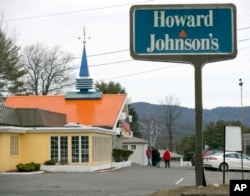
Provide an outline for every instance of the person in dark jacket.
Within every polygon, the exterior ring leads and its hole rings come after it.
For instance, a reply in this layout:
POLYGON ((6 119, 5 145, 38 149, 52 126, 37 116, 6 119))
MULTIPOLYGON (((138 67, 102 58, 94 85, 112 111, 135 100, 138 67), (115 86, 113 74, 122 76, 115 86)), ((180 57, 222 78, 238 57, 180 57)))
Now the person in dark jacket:
POLYGON ((156 157, 156 167, 160 168, 160 164, 161 158, 160 153, 156 148, 156 153, 155 151, 156 157))
POLYGON ((168 149, 166 149, 163 155, 163 158, 165 162, 165 168, 170 168, 170 165, 171 155, 168 149))
POLYGON ((152 149, 152 165, 155 166, 156 166, 156 149, 154 146, 152 149))

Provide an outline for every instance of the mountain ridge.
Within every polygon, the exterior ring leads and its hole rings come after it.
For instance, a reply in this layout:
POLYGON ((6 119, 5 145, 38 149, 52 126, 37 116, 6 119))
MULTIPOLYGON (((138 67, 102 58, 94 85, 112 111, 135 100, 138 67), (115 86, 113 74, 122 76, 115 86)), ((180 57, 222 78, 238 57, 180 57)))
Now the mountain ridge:
MULTIPOLYGON (((250 113, 250 106, 240 107, 223 106, 221 107, 217 107, 210 109, 203 109, 203 126, 205 126, 210 122, 215 122, 219 120, 228 121, 240 121, 241 115, 241 108, 242 110, 242 120, 244 125, 248 127, 250 126, 250 115, 246 115, 250 113)), ((180 111, 180 116, 177 122, 179 129, 184 133, 190 133, 194 132, 195 128, 195 108, 190 108, 181 106, 177 106, 180 111)), ((153 104, 145 102, 135 102, 130 105, 136 110, 139 120, 144 116, 147 115, 153 115, 157 114, 160 110, 161 105, 159 104, 153 104)))

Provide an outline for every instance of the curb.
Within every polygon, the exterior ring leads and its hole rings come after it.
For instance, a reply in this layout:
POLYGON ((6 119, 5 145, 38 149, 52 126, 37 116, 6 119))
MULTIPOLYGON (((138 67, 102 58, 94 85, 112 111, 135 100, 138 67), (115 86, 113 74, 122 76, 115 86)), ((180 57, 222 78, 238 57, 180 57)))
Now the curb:
POLYGON ((0 173, 0 175, 27 175, 40 174, 45 172, 43 171, 38 171, 34 172, 6 172, 0 173))

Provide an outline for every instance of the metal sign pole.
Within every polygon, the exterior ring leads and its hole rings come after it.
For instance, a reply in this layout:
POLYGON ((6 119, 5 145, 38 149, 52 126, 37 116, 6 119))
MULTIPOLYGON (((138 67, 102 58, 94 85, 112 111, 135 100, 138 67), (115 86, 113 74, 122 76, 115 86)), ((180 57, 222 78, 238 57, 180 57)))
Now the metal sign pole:
POLYGON ((202 113, 203 109, 202 104, 202 64, 201 66, 198 62, 197 64, 194 64, 195 72, 195 109, 196 129, 196 138, 195 142, 196 162, 195 166, 196 174, 196 185, 199 186, 206 186, 205 178, 204 174, 203 163, 202 151, 203 145, 203 141, 202 120, 202 113))

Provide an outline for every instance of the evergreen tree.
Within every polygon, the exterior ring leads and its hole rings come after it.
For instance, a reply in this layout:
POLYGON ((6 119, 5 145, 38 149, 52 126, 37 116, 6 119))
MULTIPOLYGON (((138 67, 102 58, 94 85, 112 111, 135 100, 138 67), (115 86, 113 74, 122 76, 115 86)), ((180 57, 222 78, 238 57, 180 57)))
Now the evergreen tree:
POLYGON ((204 139, 204 146, 206 143, 209 147, 209 149, 223 149, 224 147, 224 134, 225 126, 240 126, 240 122, 238 121, 227 122, 222 120, 221 120, 214 122, 210 122, 206 127, 204 134, 203 141, 204 139))
POLYGON ((98 80, 95 84, 95 89, 98 91, 102 91, 104 95, 105 94, 126 94, 126 92, 125 88, 124 88, 119 84, 121 83, 116 83, 113 81, 108 82, 110 83, 106 83, 103 81, 99 81, 98 83, 98 80))
POLYGON ((9 94, 19 94, 21 87, 22 89, 23 83, 20 79, 25 73, 25 71, 19 63, 19 47, 15 45, 14 40, 8 37, 7 36, 5 32, 3 30, 1 26, 0 27, 0 90, 1 88, 0 93, 1 96, 9 94))
POLYGON ((132 122, 130 123, 131 129, 133 132, 133 136, 135 137, 142 138, 142 134, 143 133, 139 132, 138 117, 137 113, 134 108, 130 105, 129 106, 129 114, 132 115, 132 122))

